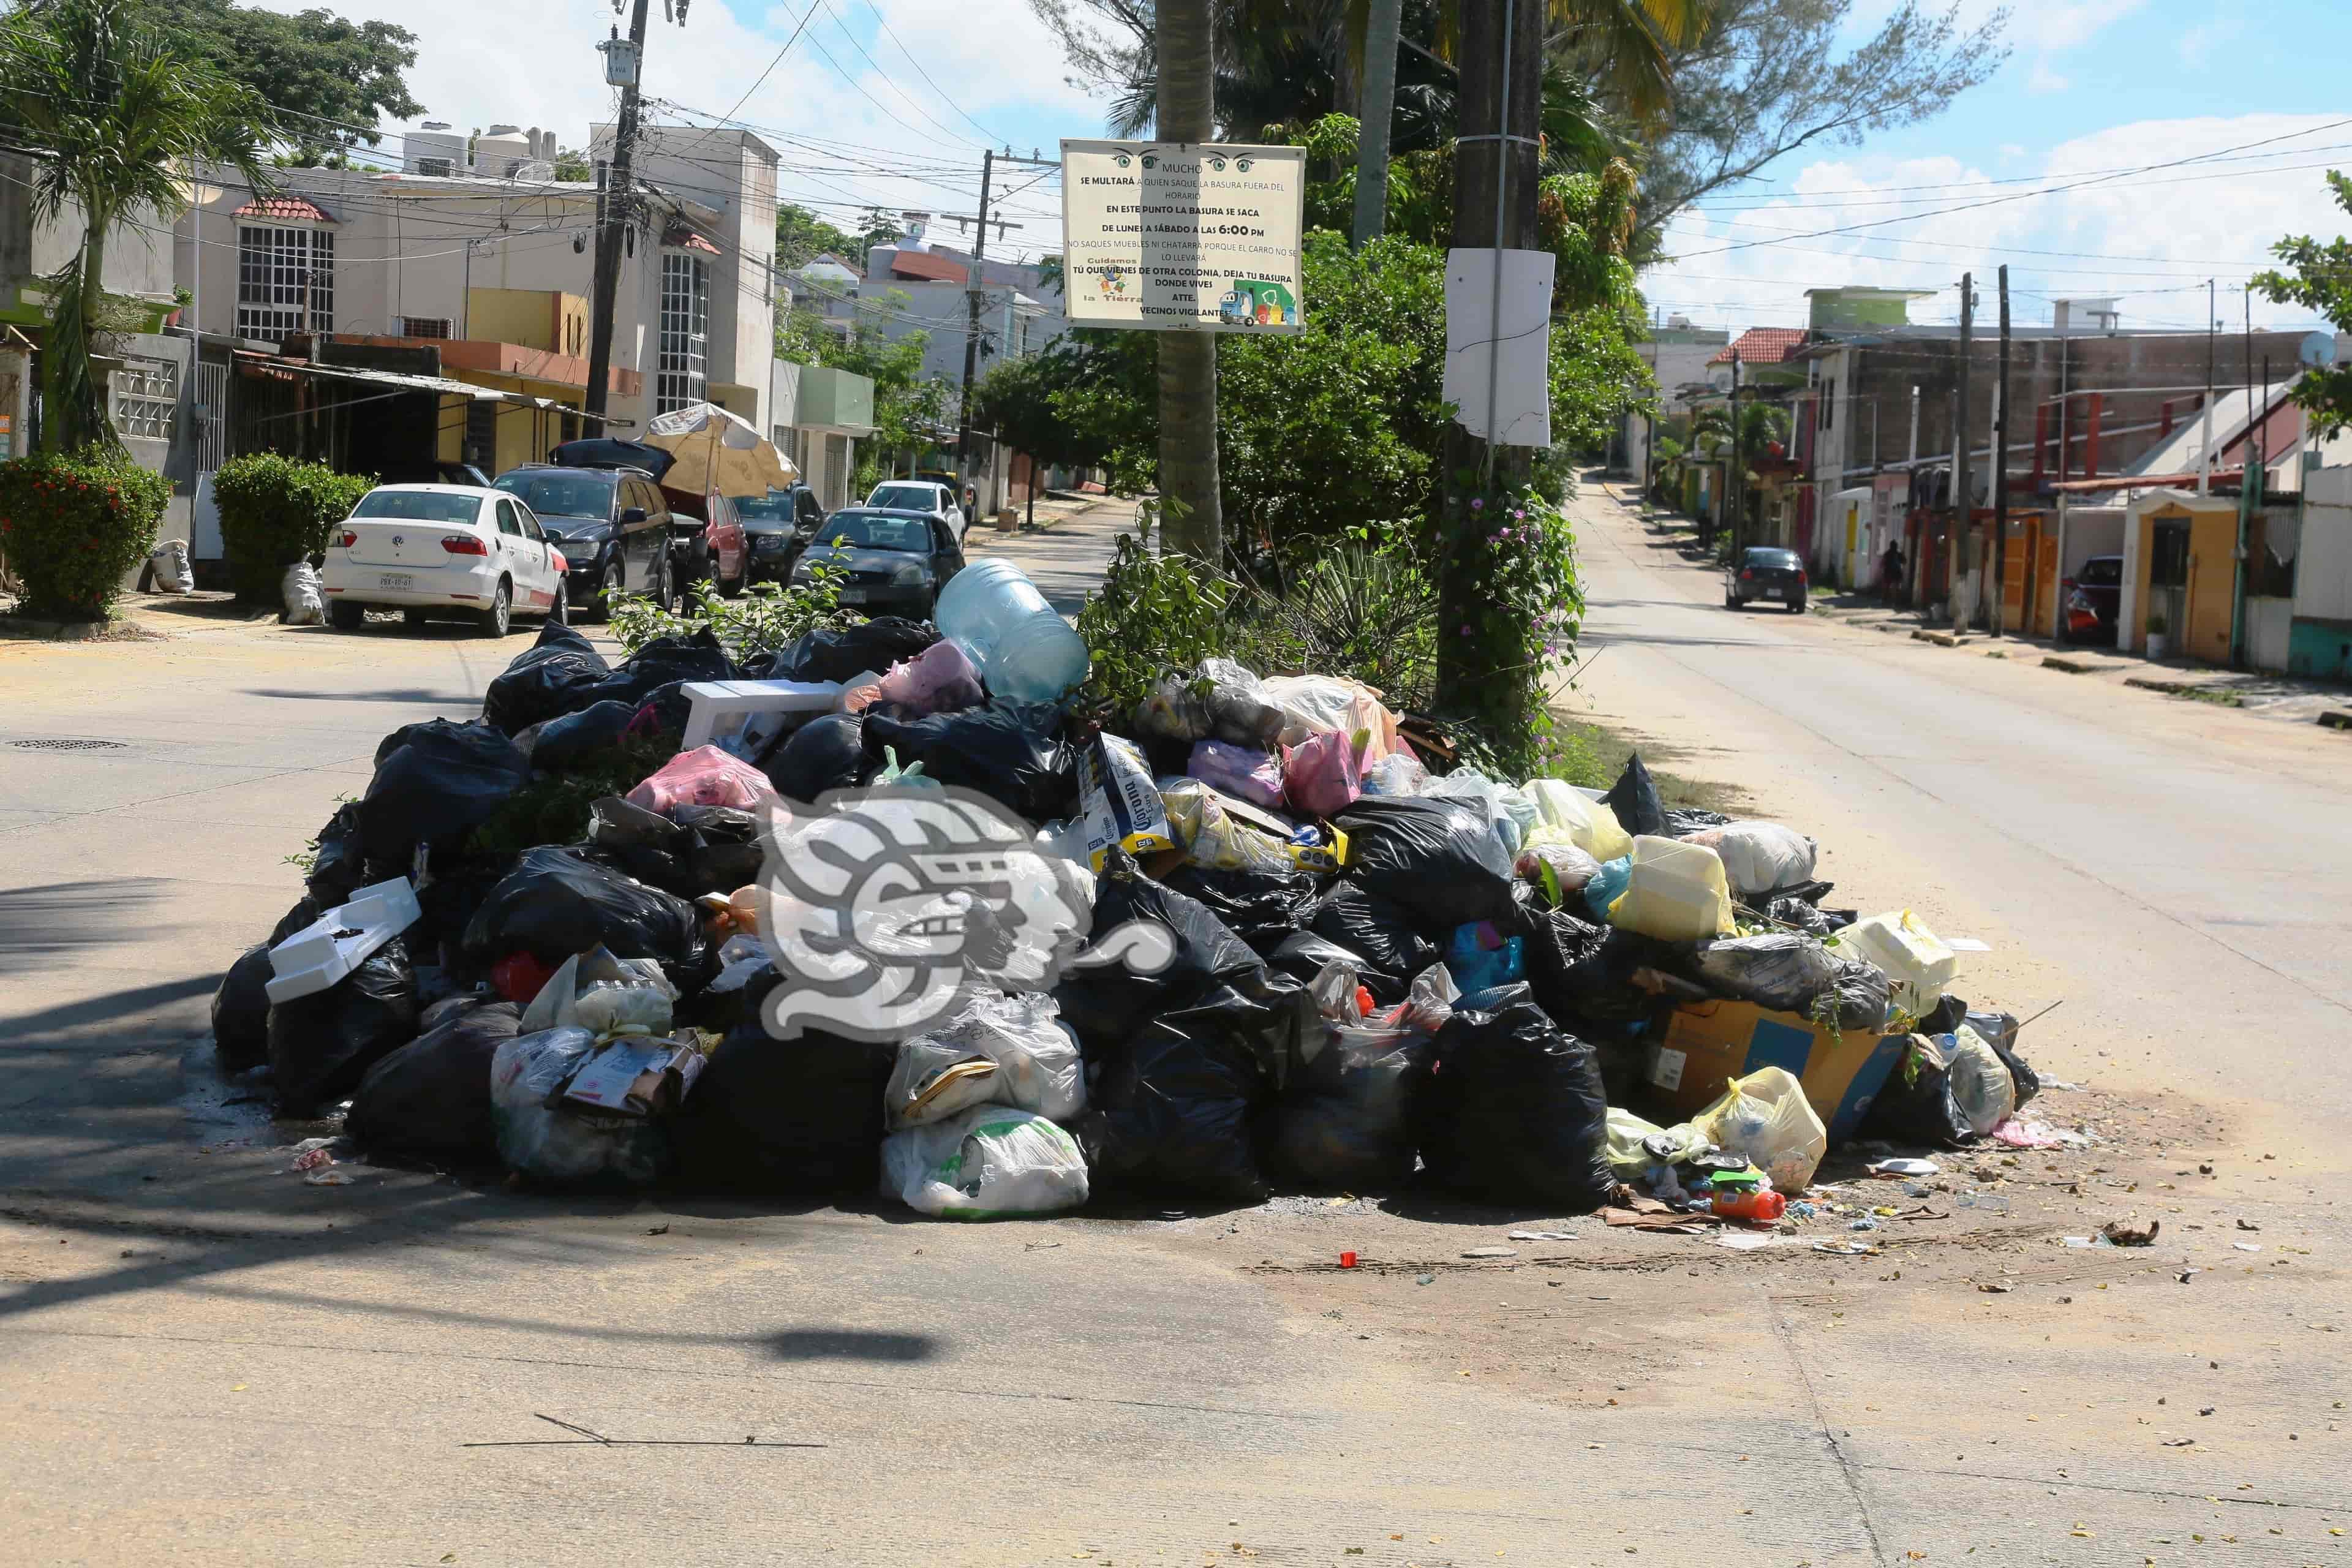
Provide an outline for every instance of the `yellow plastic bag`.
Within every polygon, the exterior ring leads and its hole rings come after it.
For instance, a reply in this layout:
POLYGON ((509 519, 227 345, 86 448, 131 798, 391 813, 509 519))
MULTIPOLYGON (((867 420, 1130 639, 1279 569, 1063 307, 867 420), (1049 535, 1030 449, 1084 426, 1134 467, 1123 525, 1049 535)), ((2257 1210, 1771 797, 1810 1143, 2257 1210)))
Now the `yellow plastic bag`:
POLYGON ((1613 925, 1665 942, 1693 942, 1711 939, 1733 929, 1733 914, 1727 875, 1721 859, 1713 849, 1663 837, 1645 836, 1635 837, 1627 888, 1610 906, 1608 918, 1613 925))
POLYGON ((1691 1125, 1727 1152, 1744 1159, 1769 1175, 1775 1190, 1791 1195, 1808 1187, 1829 1145, 1826 1128, 1807 1100, 1801 1082, 1785 1069, 1771 1066, 1728 1082, 1726 1094, 1692 1119, 1691 1125))
MULTIPOLYGON (((1609 805, 1586 796, 1570 784, 1558 779, 1541 778, 1528 781, 1523 790, 1538 808, 1540 823, 1566 835, 1570 842, 1602 862, 1632 854, 1633 838, 1622 828, 1609 805)), ((1540 825, 1529 833, 1527 842, 1532 846, 1545 827, 1540 825)))

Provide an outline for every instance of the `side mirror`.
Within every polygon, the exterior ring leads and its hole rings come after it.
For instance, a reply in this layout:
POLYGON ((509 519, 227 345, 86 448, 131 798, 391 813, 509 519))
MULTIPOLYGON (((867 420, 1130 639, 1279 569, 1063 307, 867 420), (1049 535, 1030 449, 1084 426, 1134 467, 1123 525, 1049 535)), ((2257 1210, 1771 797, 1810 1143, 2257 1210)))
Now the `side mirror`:
POLYGON ((624 526, 641 523, 647 521, 647 512, 642 507, 629 507, 621 513, 619 521, 624 526))

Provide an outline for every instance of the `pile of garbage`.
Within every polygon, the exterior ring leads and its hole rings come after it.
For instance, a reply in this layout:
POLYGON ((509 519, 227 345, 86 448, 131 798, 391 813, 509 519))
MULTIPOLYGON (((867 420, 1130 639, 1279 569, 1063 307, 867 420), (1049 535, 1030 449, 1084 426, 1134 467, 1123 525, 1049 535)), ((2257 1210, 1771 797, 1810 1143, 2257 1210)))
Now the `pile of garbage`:
POLYGON ((568 626, 552 625, 489 686, 479 719, 412 723, 383 738, 369 788, 320 828, 303 900, 222 979, 212 1012, 221 1064, 267 1085, 283 1117, 344 1116, 343 1141, 370 1158, 511 1175, 531 1187, 887 1194, 925 1214, 967 1218, 1066 1211, 1114 1192, 1167 1204, 1247 1205, 1279 1190, 1374 1193, 1419 1183, 1474 1199, 1578 1214, 1616 1205, 1768 1224, 1808 1188, 1830 1148, 1854 1139, 1936 1147, 2032 1136, 2015 1117, 2039 1083, 2016 1051, 2017 1021, 1950 996, 1958 954, 1914 915, 1827 909, 1814 840, 1780 824, 1666 808, 1638 756, 1605 795, 1546 777, 1510 783, 1458 764, 1444 733, 1348 679, 1259 675, 1224 659, 1170 674, 1132 713, 1078 720, 1087 649, 1016 571, 991 562, 960 575, 929 624, 882 617, 738 662, 708 632, 652 641, 615 667, 568 626), (859 869, 897 843, 947 852, 893 872, 916 907, 893 927, 859 869), (851 1016, 850 972, 890 978, 892 1013, 851 1016))

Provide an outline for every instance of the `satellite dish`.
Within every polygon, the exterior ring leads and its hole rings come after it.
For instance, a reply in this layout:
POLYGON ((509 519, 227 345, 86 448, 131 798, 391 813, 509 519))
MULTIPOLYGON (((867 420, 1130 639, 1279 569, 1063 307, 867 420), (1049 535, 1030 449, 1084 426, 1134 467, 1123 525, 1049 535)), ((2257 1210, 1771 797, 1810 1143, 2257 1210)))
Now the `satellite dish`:
POLYGON ((2313 367, 2325 367, 2335 363, 2336 353, 2336 340, 2333 333, 2322 331, 2314 331, 2306 335, 2299 344, 2298 358, 2304 365, 2313 367))

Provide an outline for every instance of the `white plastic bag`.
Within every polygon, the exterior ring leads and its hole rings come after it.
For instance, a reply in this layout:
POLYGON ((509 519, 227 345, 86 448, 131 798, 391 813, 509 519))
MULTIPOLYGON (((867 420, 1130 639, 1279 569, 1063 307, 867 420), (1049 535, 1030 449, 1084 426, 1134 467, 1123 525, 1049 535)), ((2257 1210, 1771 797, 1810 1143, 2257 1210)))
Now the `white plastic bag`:
POLYGON ((1809 1185, 1828 1147, 1827 1130, 1808 1101, 1800 1081, 1784 1068, 1770 1066, 1729 1082, 1726 1094, 1693 1119, 1691 1125, 1710 1141, 1766 1173, 1776 1191, 1794 1195, 1809 1185))
POLYGON ((154 592, 168 595, 184 595, 194 592, 195 584, 188 546, 184 541, 174 539, 159 542, 151 552, 152 585, 154 592))
POLYGON ((659 1176, 667 1141, 661 1126, 644 1118, 586 1113, 554 1108, 562 1089, 600 1049, 595 1037, 583 1027, 563 1027, 518 1036, 499 1043, 491 1064, 490 1092, 499 1152, 509 1167, 528 1180, 553 1186, 617 1183, 631 1186, 649 1185, 659 1176))
POLYGON ((1076 1141, 1054 1121, 1022 1110, 982 1105, 944 1121, 893 1132, 882 1141, 883 1192, 923 1214, 938 1217, 973 1220, 1055 1212, 1082 1206, 1088 1196, 1087 1168, 1076 1141))
POLYGON ((886 1109, 893 1130, 940 1121, 975 1105, 1008 1106, 1063 1121, 1076 1116, 1086 1106, 1084 1068, 1076 1037, 1059 1022, 1057 1005, 1048 994, 981 993, 945 1024, 901 1043, 886 1095, 886 1109))
POLYGON ((1722 859, 1732 891, 1745 897, 1757 897, 1811 880, 1818 853, 1815 841, 1780 824, 1760 821, 1738 821, 1692 835, 1685 841, 1713 847, 1722 859))
POLYGON ((601 946, 566 959, 550 977, 524 1012, 518 1032, 527 1035, 560 1027, 581 1026, 601 1035, 622 1032, 666 1035, 671 1030, 677 991, 654 959, 616 959, 601 946))
POLYGON ((1362 793, 1368 796, 1406 796, 1418 795, 1428 776, 1423 764, 1413 756, 1401 751, 1364 766, 1361 776, 1362 793))
POLYGON ((2012 1115, 2016 1108, 2016 1084, 2012 1074, 1990 1045, 1970 1026, 1963 1022, 1945 1049, 1948 1081, 1953 1103, 1979 1136, 1990 1134, 1993 1128, 2012 1115))
POLYGON ((1545 822, 1568 834, 1570 841, 1601 863, 1632 854, 1633 837, 1622 828, 1610 805, 1587 796, 1573 786, 1557 779, 1540 778, 1528 781, 1523 787, 1545 822))
POLYGON ((320 574, 305 560, 287 567, 281 581, 281 596, 285 606, 282 623, 293 626, 323 624, 324 618, 323 592, 320 574))
POLYGON ((1503 786, 1474 768, 1461 768, 1449 774, 1425 779, 1419 793, 1424 798, 1449 799, 1475 803, 1485 811, 1488 823, 1509 858, 1516 858, 1525 834, 1522 825, 1507 807, 1503 786))

